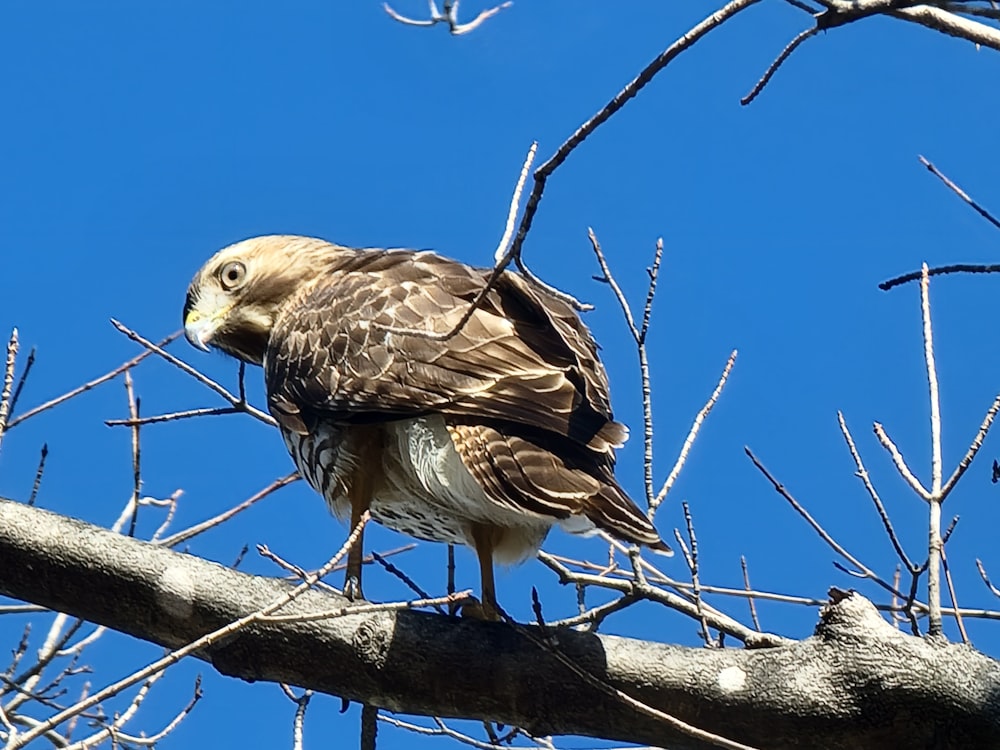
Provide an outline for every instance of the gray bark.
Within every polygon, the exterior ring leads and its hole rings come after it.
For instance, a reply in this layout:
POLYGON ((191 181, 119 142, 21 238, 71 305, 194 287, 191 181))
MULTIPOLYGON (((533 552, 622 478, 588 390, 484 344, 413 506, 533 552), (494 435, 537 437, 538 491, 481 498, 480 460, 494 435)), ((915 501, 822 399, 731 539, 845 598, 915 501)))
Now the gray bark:
MULTIPOLYGON (((563 630, 554 633, 554 647, 585 671, 650 706, 705 730, 761 748, 951 748, 1000 747, 1000 664, 969 647, 905 635, 886 623, 867 600, 853 593, 825 607, 814 637, 786 646, 757 650, 692 648, 563 630)), ((348 616, 307 623, 269 623, 250 627, 199 654, 222 673, 247 680, 282 681, 403 713, 494 720, 539 734, 576 734, 676 748, 709 748, 587 683, 553 656, 551 650, 512 626, 409 611, 348 616)), ((77 616, 167 647, 177 647, 272 602, 291 585, 286 581, 249 575, 42 510, 0 498, 0 593, 77 616)), ((310 590, 281 613, 323 611, 345 606, 346 600, 332 594, 310 590)))

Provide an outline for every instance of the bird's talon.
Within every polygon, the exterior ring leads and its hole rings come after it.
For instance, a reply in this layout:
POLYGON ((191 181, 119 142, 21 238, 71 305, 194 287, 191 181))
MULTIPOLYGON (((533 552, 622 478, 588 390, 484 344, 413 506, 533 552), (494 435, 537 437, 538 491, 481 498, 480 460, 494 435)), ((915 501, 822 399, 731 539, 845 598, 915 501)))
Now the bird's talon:
POLYGON ((361 589, 360 581, 357 577, 351 576, 346 579, 342 594, 350 601, 359 601, 364 599, 361 589))
POLYGON ((459 613, 461 617, 483 621, 492 622, 501 621, 499 615, 495 607, 487 602, 481 602, 474 597, 472 597, 460 606, 459 613))

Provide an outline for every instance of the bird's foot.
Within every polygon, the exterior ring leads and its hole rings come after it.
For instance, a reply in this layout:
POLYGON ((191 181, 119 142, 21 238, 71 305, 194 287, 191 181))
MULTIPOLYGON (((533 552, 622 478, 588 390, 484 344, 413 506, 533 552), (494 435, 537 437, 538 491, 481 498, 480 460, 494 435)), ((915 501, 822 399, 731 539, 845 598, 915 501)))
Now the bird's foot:
POLYGON ((351 601, 360 601, 364 599, 361 587, 359 576, 348 575, 345 581, 343 592, 344 596, 351 601))
POLYGON ((473 596, 460 606, 459 612, 461 617, 466 618, 484 621, 497 622, 501 620, 499 613, 494 605, 488 601, 481 602, 473 596))

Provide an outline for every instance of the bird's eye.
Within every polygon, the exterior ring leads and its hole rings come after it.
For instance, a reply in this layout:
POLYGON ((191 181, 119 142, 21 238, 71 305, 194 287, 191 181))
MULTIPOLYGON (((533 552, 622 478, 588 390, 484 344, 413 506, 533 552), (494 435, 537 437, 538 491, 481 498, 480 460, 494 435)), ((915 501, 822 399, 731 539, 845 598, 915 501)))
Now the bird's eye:
POLYGON ((243 284, 246 276, 246 267, 242 262, 234 261, 226 264, 222 267, 219 273, 220 282, 224 289, 228 291, 232 291, 243 284))

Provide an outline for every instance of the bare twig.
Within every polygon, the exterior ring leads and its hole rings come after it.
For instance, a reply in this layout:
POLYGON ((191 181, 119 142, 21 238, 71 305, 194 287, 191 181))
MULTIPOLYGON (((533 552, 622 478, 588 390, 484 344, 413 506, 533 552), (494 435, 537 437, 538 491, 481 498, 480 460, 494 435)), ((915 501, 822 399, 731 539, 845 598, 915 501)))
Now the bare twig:
POLYGON ((806 521, 835 552, 849 562, 860 571, 861 576, 878 584, 891 593, 895 591, 891 585, 883 580, 872 570, 851 554, 827 532, 823 526, 817 522, 799 501, 773 476, 747 446, 744 451, 756 467, 771 483, 774 488, 806 521))
POLYGON ((748 648, 759 648, 786 645, 793 641, 774 634, 757 632, 734 619, 702 603, 702 608, 700 612, 689 599, 646 583, 642 584, 631 578, 623 579, 583 573, 572 570, 555 557, 544 552, 539 552, 537 558, 558 575, 561 583, 572 584, 594 585, 611 590, 639 599, 649 600, 671 608, 697 620, 704 616, 711 627, 734 637, 745 643, 748 648))
POLYGON ((44 472, 48 453, 47 442, 41 448, 39 461, 29 498, 27 504, 32 507, 35 504, 44 472))
MULTIPOLYGON (((150 350, 140 354, 105 374, 86 383, 58 397, 33 408, 21 415, 12 419, 8 425, 9 430, 22 422, 42 412, 52 408, 93 388, 116 377, 125 371, 137 365, 154 352, 150 350)), ((155 347, 163 347, 179 337, 184 331, 177 331, 162 339, 155 347)))
POLYGON ((36 348, 32 347, 25 362, 25 364, 12 395, 9 405, 8 417, 12 417, 25 385, 26 381, 35 362, 36 354, 36 348))
POLYGON ((819 33, 821 29, 817 25, 801 32, 788 44, 771 64, 750 92, 740 100, 741 105, 749 105, 760 94, 783 63, 787 60, 797 47, 809 38, 819 33))
POLYGON ((876 422, 872 425, 874 433, 882 445, 889 453, 900 474, 915 492, 925 500, 930 501, 932 496, 931 492, 924 488, 919 479, 912 473, 894 442, 890 439, 881 423, 876 422))
POLYGON ((933 174, 937 177, 951 190, 979 214, 996 228, 1000 230, 1000 221, 971 197, 955 183, 937 169, 935 165, 933 164, 923 156, 919 155, 918 157, 921 163, 933 174))
POLYGON ((164 350, 160 345, 152 343, 133 330, 112 318, 111 322, 114 327, 130 339, 143 346, 151 352, 158 355, 215 392, 237 409, 244 412, 269 425, 276 426, 274 418, 249 404, 239 397, 234 395, 225 388, 190 365, 164 350))
POLYGON ((289 685, 282 683, 280 688, 284 693, 296 706, 293 722, 293 750, 303 750, 304 746, 303 741, 303 735, 305 714, 309 703, 313 695, 313 690, 304 690, 302 696, 296 696, 289 685))
POLYGON ((674 466, 651 505, 650 518, 655 510, 663 501, 675 482, 687 458, 693 444, 704 421, 715 405, 723 390, 737 358, 738 351, 734 349, 730 354, 716 387, 702 408, 697 414, 685 439, 674 466))
MULTIPOLYGON (((423 599, 429 599, 432 597, 410 577, 406 573, 390 562, 385 559, 386 558, 373 550, 370 554, 372 560, 382 566, 385 571, 399 579, 405 585, 419 597, 423 599)), ((439 605, 433 605, 441 614, 445 614, 446 610, 439 605)), ((410 544, 404 549, 411 549, 415 547, 415 544, 410 544)), ((453 607, 458 606, 451 601, 448 606, 453 607)), ((455 592, 449 591, 447 595, 451 595, 455 592)))
POLYGON ((636 326, 628 301, 612 272, 593 229, 588 227, 588 235, 595 255, 602 272, 601 280, 610 286, 622 311, 629 331, 636 345, 639 361, 644 433, 644 486, 647 506, 652 508, 654 499, 653 490, 653 419, 652 414, 650 372, 645 341, 658 272, 662 255, 662 239, 657 242, 644 311, 642 329, 636 326))
MULTIPOLYGON (((981 264, 953 264, 946 266, 929 269, 929 276, 943 275, 957 273, 1000 273, 1000 264, 985 265, 981 264)), ((921 277, 921 272, 911 272, 880 283, 879 288, 886 291, 903 284, 913 281, 919 281, 921 277)))
POLYGON ((383 2, 383 9, 392 19, 405 25, 424 27, 429 27, 442 23, 446 23, 451 34, 456 36, 465 34, 474 30, 487 20, 513 4, 512 0, 506 0, 497 5, 482 11, 471 21, 464 23, 460 23, 457 18, 459 0, 444 0, 443 11, 439 11, 434 0, 428 0, 430 8, 430 18, 425 20, 409 18, 395 11, 387 2, 383 2))
POLYGON ((133 510, 129 525, 128 537, 134 537, 137 521, 139 502, 141 496, 140 439, 140 426, 137 422, 139 418, 140 400, 135 396, 131 374, 131 370, 126 370, 124 374, 124 383, 127 396, 130 418, 134 421, 131 430, 131 437, 133 480, 132 506, 133 510))
POLYGON ((473 598, 471 588, 449 595, 420 599, 380 603, 371 603, 363 601, 355 602, 334 609, 304 614, 291 614, 287 615, 275 614, 261 615, 257 621, 272 623, 295 623, 312 622, 333 619, 350 615, 369 614, 384 612, 393 612, 412 609, 420 609, 429 607, 436 608, 453 604, 461 604, 473 598))
POLYGON ((509 250, 515 227, 515 223, 523 189, 537 152, 537 142, 533 142, 530 147, 522 166, 509 206, 504 232, 494 252, 494 264, 500 264, 509 250))
POLYGON ((941 490, 942 501, 948 496, 961 477, 971 464, 982 445, 1000 408, 1000 394, 998 394, 987 411, 978 431, 965 455, 961 460, 950 477, 944 484, 941 490))
POLYGON ((708 647, 714 646, 710 633, 702 601, 702 591, 699 577, 698 546, 689 505, 686 501, 681 503, 691 548, 689 552, 680 533, 675 530, 675 535, 682 549, 690 571, 694 604, 700 616, 701 634, 708 647))
POLYGON ((914 565, 908 557, 900 542, 881 499, 872 482, 844 418, 842 412, 838 411, 838 422, 841 430, 857 468, 856 475, 861 479, 873 502, 891 542, 898 556, 907 569, 913 571, 914 565))
POLYGON ((750 612, 751 620, 756 631, 761 631, 760 623, 758 617, 755 604, 755 598, 750 584, 747 561, 745 556, 741 555, 740 559, 745 591, 747 594, 747 600, 750 612))
POLYGON ((931 489, 929 523, 928 579, 927 587, 929 612, 928 617, 928 635, 939 636, 942 631, 940 585, 941 559, 943 548, 941 539, 942 469, 941 427, 939 388, 933 346, 933 334, 930 312, 928 267, 925 262, 922 266, 922 277, 920 287, 925 361, 929 388, 932 453, 932 485, 931 489))
POLYGON ((538 168, 534 174, 534 185, 530 194, 509 254, 512 258, 520 256, 522 247, 531 227, 548 178, 586 138, 615 114, 677 56, 691 47, 709 32, 718 27, 737 14, 755 4, 758 0, 733 0, 714 12, 679 38, 649 64, 599 111, 576 130, 557 150, 553 156, 538 168))
POLYGON ((416 724, 382 714, 378 714, 378 719, 383 722, 414 733, 427 736, 448 737, 463 744, 482 750, 497 750, 497 745, 491 742, 485 742, 453 729, 449 727, 437 717, 433 718, 438 728, 428 727, 416 724))
POLYGON ((267 606, 238 619, 201 637, 181 648, 172 651, 160 659, 73 705, 55 714, 18 737, 10 746, 9 750, 26 746, 32 741, 72 717, 96 705, 133 685, 143 681, 173 665, 183 658, 268 616, 281 609, 311 587, 317 581, 329 573, 357 541, 370 516, 365 511, 360 521, 339 551, 322 567, 310 575, 299 585, 277 598, 267 606))
POLYGON ((242 414, 247 412, 246 408, 242 407, 209 407, 186 410, 139 418, 117 419, 104 420, 106 426, 122 426, 133 427, 199 417, 235 414, 242 414))
POLYGON ((17 328, 13 328, 7 346, 2 388, 0 388, 0 441, 1 443, 8 423, 12 398, 12 391, 14 380, 14 372, 19 345, 17 328))
POLYGON ((993 585, 989 577, 981 560, 977 558, 976 560, 976 564, 978 571, 987 587, 988 587, 993 595, 1000 598, 1000 589, 993 585))
MULTIPOLYGON (((961 38, 978 45, 1000 51, 1000 29, 964 18, 936 7, 924 4, 918 4, 910 7, 901 8, 891 11, 889 15, 916 23, 950 36, 961 38)), ((847 0, 838 0, 843 3, 847 0)))
MULTIPOLYGON (((638 599, 629 595, 623 595, 618 598, 606 603, 589 609, 585 609, 575 616, 545 623, 548 628, 585 626, 581 628, 589 632, 596 632, 598 627, 610 614, 622 610, 635 603, 638 599)), ((584 591, 586 587, 579 584, 578 591, 584 591)))
POLYGON ((153 541, 165 547, 173 547, 211 528, 217 526, 285 486, 299 480, 300 476, 297 471, 276 480, 243 502, 205 521, 192 526, 163 539, 158 539, 154 536, 153 541))
POLYGON ((941 560, 952 606, 952 611, 963 642, 972 645, 965 627, 958 604, 953 581, 948 563, 945 549, 942 546, 941 553, 941 560))

